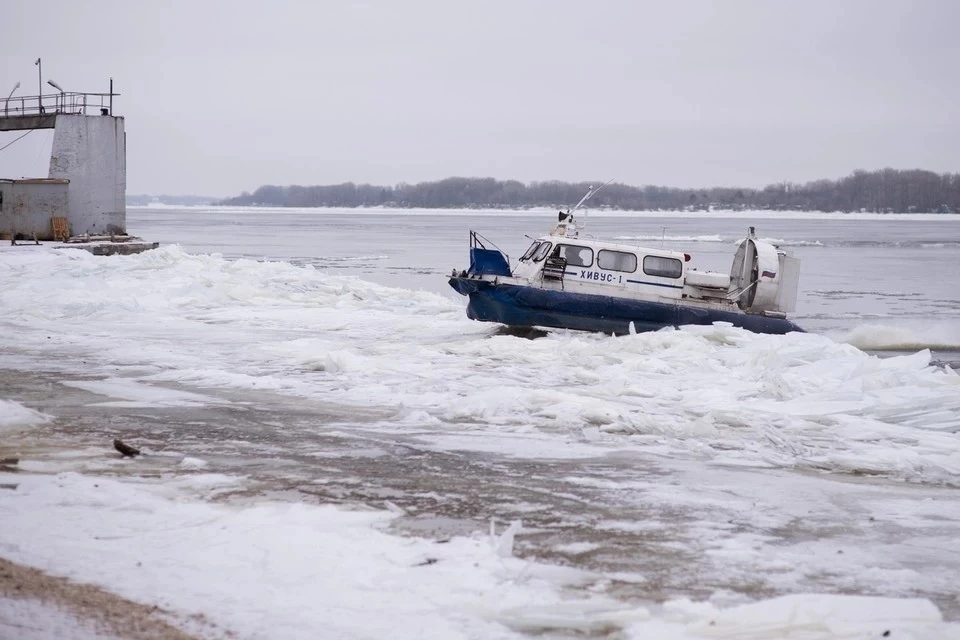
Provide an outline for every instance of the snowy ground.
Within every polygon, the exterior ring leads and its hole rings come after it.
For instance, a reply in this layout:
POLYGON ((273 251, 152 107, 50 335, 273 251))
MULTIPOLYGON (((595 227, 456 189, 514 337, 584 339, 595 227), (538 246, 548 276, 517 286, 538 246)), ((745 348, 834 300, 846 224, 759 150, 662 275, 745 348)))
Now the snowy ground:
MULTIPOLYGON (((185 491, 209 497, 234 485, 236 478, 204 474, 164 482, 126 481, 64 473, 56 475, 15 475, 21 487, 0 503, 3 521, 15 524, 0 533, 4 554, 80 581, 99 583, 132 600, 153 603, 187 618, 201 614, 219 626, 203 635, 217 636, 230 630, 249 638, 335 637, 340 638, 512 638, 526 632, 555 634, 619 632, 622 638, 786 637, 789 633, 808 638, 855 637, 942 638, 959 637, 960 625, 944 624, 936 607, 927 600, 830 595, 793 595, 736 606, 736 595, 719 593, 702 603, 680 598, 646 606, 628 603, 607 593, 617 576, 546 565, 512 556, 514 535, 523 535, 517 524, 490 535, 459 536, 443 540, 401 537, 383 532, 397 512, 255 500, 245 504, 226 505, 182 497, 185 491)), ((15 620, 26 614, 7 603, 0 613, 15 620)), ((749 559, 750 549, 718 549, 749 559)), ((792 557, 780 558, 781 568, 789 571, 792 557)))
POLYGON ((241 637, 515 637, 527 633, 619 633, 619 637, 851 637, 959 638, 958 617, 960 493, 960 375, 930 362, 928 351, 883 360, 819 335, 759 336, 722 326, 617 338, 557 331, 533 340, 465 320, 461 303, 429 292, 387 287, 306 267, 190 254, 170 247, 107 261, 79 252, 19 252, 2 258, 0 457, 19 456, 18 470, 1 473, 0 514, 0 556, 78 581, 97 583, 133 601, 159 604, 184 618, 202 612, 216 627, 190 630, 206 636, 233 631, 241 637), (153 455, 124 461, 109 446, 119 436, 153 455))
POLYGON ((67 638, 74 640, 113 640, 116 636, 110 636, 107 630, 99 629, 87 620, 77 617, 69 612, 36 599, 11 598, 0 598, 0 637, 25 640, 60 640, 67 638))

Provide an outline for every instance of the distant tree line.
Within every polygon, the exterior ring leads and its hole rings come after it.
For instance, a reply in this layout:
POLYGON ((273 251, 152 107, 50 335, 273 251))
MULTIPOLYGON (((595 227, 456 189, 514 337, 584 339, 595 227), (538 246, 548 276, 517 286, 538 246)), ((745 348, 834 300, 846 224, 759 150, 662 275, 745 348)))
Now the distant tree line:
MULTIPOLYGON (((772 184, 760 189, 725 187, 686 189, 657 186, 638 187, 614 183, 600 190, 590 201, 590 207, 629 210, 769 209, 778 210, 901 212, 960 212, 960 174, 939 174, 924 170, 888 170, 859 171, 838 180, 819 180, 800 184, 787 182, 772 184)), ((453 177, 437 181, 387 186, 348 183, 323 186, 261 186, 253 192, 224 200, 219 204, 290 207, 364 207, 381 206, 407 208, 523 208, 549 206, 560 208, 575 204, 591 185, 587 182, 573 183, 554 181, 523 183, 513 180, 453 177)))

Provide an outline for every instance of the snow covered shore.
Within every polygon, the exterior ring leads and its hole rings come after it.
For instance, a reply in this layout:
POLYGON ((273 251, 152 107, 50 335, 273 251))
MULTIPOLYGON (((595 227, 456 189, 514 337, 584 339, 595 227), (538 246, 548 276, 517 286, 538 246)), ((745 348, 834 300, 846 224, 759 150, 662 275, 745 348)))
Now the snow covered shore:
POLYGON ((734 606, 679 600, 644 607, 622 603, 604 593, 605 577, 526 561, 511 555, 516 525, 486 534, 440 541, 392 536, 381 530, 396 514, 380 511, 262 501, 239 505, 184 498, 184 491, 212 494, 236 481, 219 475, 201 475, 159 483, 147 480, 127 482, 76 474, 34 475, 3 473, 0 482, 18 481, 18 490, 0 493, 0 547, 4 556, 77 581, 96 583, 131 600, 158 605, 180 616, 188 630, 190 617, 199 614, 217 626, 198 632, 215 637, 230 630, 242 638, 518 638, 529 632, 565 634, 619 630, 624 638, 865 638, 888 637, 922 640, 960 638, 960 625, 943 622, 937 608, 925 600, 802 594, 734 606))

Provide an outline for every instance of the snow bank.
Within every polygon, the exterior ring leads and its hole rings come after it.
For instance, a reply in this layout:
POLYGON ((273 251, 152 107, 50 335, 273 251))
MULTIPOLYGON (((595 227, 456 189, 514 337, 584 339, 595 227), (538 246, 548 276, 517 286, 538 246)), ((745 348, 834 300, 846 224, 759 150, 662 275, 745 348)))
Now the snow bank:
MULTIPOLYGON (((241 507, 186 500, 173 484, 135 486, 108 479, 62 474, 55 476, 18 477, 20 489, 0 495, 0 548, 13 560, 80 581, 93 581, 125 597, 170 608, 186 616, 197 612, 244 637, 277 638, 325 637, 484 638, 514 637, 497 619, 505 608, 561 606, 563 585, 583 581, 588 577, 574 570, 544 568, 512 557, 508 551, 517 526, 492 540, 484 534, 443 543, 392 536, 380 530, 397 516, 391 512, 348 510, 330 506, 263 502, 241 507)), ((197 490, 209 490, 211 485, 202 478, 185 481, 197 490)))
MULTIPOLYGON (((761 336, 727 326, 693 327, 620 337, 557 331, 535 341, 503 334, 494 326, 465 319, 462 301, 426 292, 381 286, 352 277, 333 276, 309 266, 188 254, 174 246, 105 261, 81 251, 10 254, 0 261, 8 285, 1 290, 0 349, 17 356, 21 365, 74 367, 88 379, 100 373, 106 380, 81 383, 115 406, 183 406, 219 402, 211 394, 170 391, 171 386, 262 390, 359 407, 374 407, 394 416, 381 425, 386 431, 431 430, 440 435, 483 432, 488 448, 496 435, 544 434, 575 450, 593 432, 589 447, 643 447, 641 436, 666 439, 672 447, 732 464, 878 473, 915 481, 960 484, 960 457, 954 433, 960 430, 960 375, 930 365, 929 351, 884 360, 820 335, 761 336)), ((520 447, 515 455, 540 455, 520 447)))
POLYGON ((0 638, 26 640, 120 640, 89 622, 78 618, 71 613, 53 604, 31 599, 0 598, 0 638))
POLYGON ((942 623, 939 611, 928 601, 920 599, 897 600, 886 598, 814 594, 797 594, 725 609, 719 608, 709 603, 671 602, 664 607, 664 620, 637 623, 628 627, 628 638, 684 639, 727 638, 742 640, 780 640, 786 638, 813 640, 896 638, 911 640, 945 640, 958 637, 960 626, 942 623))
POLYGON ((619 630, 625 638, 784 638, 880 637, 892 629, 896 638, 956 638, 960 628, 943 622, 937 609, 926 600, 819 595, 796 595, 728 608, 682 600, 647 609, 630 606, 580 588, 608 584, 601 576, 526 562, 510 555, 513 535, 523 535, 517 523, 492 537, 480 534, 440 542, 392 536, 382 531, 396 513, 286 503, 264 502, 235 506, 184 499, 182 489, 211 490, 219 478, 196 477, 163 484, 127 484, 111 479, 62 474, 55 476, 18 476, 19 490, 0 494, 0 549, 10 559, 79 581, 94 582, 130 599, 164 606, 183 616, 201 613, 217 626, 248 638, 517 638, 530 631, 595 632, 619 630))
POLYGON ((933 322, 921 328, 912 329, 873 324, 861 325, 839 337, 840 341, 853 345, 863 350, 881 351, 885 350, 906 351, 929 348, 939 350, 960 350, 960 327, 943 324, 933 322))
POLYGON ((13 401, 0 399, 0 431, 16 429, 47 423, 54 418, 44 413, 31 409, 13 401))

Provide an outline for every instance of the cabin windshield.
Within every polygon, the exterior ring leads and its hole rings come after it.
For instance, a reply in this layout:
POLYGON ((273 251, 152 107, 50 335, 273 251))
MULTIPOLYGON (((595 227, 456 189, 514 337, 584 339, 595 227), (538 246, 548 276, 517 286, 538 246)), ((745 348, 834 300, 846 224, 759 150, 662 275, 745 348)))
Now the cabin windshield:
POLYGON ((525 261, 531 258, 535 253, 540 246, 542 241, 536 240, 531 245, 524 254, 520 257, 520 261, 525 261))
POLYGON ((552 246, 550 242, 543 241, 540 245, 533 258, 535 262, 539 262, 546 258, 552 246))

